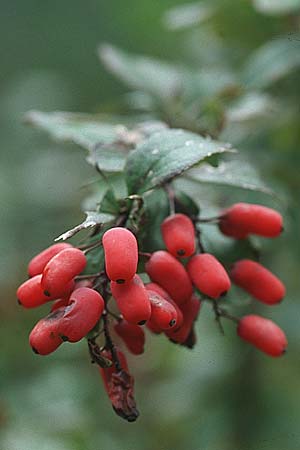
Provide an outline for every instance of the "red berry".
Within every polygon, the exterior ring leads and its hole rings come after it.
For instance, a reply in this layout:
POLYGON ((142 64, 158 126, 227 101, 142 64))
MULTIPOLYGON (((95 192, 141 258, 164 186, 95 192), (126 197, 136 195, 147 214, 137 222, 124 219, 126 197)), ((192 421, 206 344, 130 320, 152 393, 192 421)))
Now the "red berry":
POLYGON ((165 243, 167 249, 169 253, 176 257, 188 257, 192 255, 195 251, 195 231, 193 223, 189 217, 183 214, 172 214, 163 221, 161 225, 161 230, 163 239, 165 243))
POLYGON ((281 356, 286 350, 288 342, 284 333, 275 323, 267 319, 257 315, 246 315, 238 322, 237 332, 238 336, 250 343, 263 352, 271 356, 276 357, 281 356))
POLYGON ((92 289, 83 287, 75 290, 71 295, 68 304, 64 309, 64 312, 58 324, 58 333, 63 339, 72 342, 77 342, 87 335, 89 331, 91 331, 97 323, 101 316, 104 308, 104 301, 101 295, 96 291, 92 289))
POLYGON ((157 251, 152 254, 146 265, 146 271, 151 280, 163 287, 175 302, 179 305, 189 300, 193 291, 191 282, 185 269, 179 261, 169 253, 165 251, 157 251))
POLYGON ((62 296, 64 293, 66 284, 69 282, 85 268, 87 260, 84 254, 81 250, 74 248, 67 248, 56 255, 48 262, 43 271, 41 283, 45 294, 56 298, 62 296))
POLYGON ((104 233, 102 240, 105 256, 105 260, 106 272, 109 278, 114 281, 120 283, 131 280, 136 273, 138 261, 138 247, 136 238, 127 228, 116 227, 110 229, 104 233))
POLYGON ((59 243, 51 246, 44 250, 33 258, 31 260, 28 265, 28 273, 30 277, 32 277, 36 275, 41 274, 47 263, 57 254, 63 250, 67 248, 72 248, 72 245, 67 243, 59 243))
POLYGON ((138 325, 130 323, 123 319, 115 324, 114 328, 117 334, 121 337, 125 344, 132 354, 137 355, 144 353, 145 335, 144 330, 138 325))
POLYGON ((188 302, 180 306, 183 314, 183 322, 179 330, 177 329, 164 332, 172 341, 182 344, 186 341, 192 331, 194 323, 198 315, 201 305, 201 303, 197 297, 193 295, 188 302))
POLYGON ((281 214, 270 208, 261 205, 242 203, 238 203, 231 206, 231 207, 224 211, 223 216, 220 221, 220 230, 225 234, 232 237, 241 238, 245 237, 249 234, 254 234, 265 237, 270 237, 270 238, 278 236, 283 231, 283 222, 281 214))
MULTIPOLYGON (((183 320, 183 316, 180 308, 174 301, 170 296, 162 287, 155 283, 147 283, 145 286, 148 291, 153 291, 155 292, 172 304, 176 310, 177 315, 176 328, 179 328, 181 325, 183 320)), ((150 325, 150 329, 151 331, 155 332, 156 327, 153 323, 152 330, 150 325)))
POLYGON ((175 308, 170 302, 154 291, 148 290, 148 294, 151 305, 151 321, 155 323, 157 326, 163 330, 169 329, 175 327, 177 323, 177 313, 175 308))
POLYGON ((111 292, 117 303, 119 309, 121 313, 128 322, 135 324, 145 323, 151 317, 151 307, 147 292, 141 279, 137 274, 130 280, 123 284, 118 284, 117 282, 111 281, 111 292))
POLYGON ((230 289, 231 283, 226 271, 220 262, 212 255, 207 253, 199 254, 192 257, 187 266, 188 273, 194 285, 204 294, 212 298, 216 299, 225 294, 230 289))
MULTIPOLYGON (((42 275, 37 275, 31 278, 26 281, 18 288, 17 293, 17 297, 19 302, 23 307, 28 308, 34 308, 44 304, 45 303, 57 297, 50 297, 45 295, 41 283, 42 275)), ((74 280, 70 280, 64 287, 64 294, 68 296, 73 289, 74 287, 74 280)))
POLYGON ((37 323, 31 332, 29 337, 29 341, 30 345, 35 353, 42 355, 46 355, 51 353, 57 349, 63 342, 57 331, 59 321, 63 314, 63 308, 51 313, 37 323))
POLYGON ((230 274, 231 278, 234 283, 248 292, 254 297, 262 302, 270 305, 275 304, 281 301, 285 295, 285 288, 282 282, 278 278, 262 265, 254 261, 245 259, 246 260, 241 260, 235 263, 232 268, 230 274))

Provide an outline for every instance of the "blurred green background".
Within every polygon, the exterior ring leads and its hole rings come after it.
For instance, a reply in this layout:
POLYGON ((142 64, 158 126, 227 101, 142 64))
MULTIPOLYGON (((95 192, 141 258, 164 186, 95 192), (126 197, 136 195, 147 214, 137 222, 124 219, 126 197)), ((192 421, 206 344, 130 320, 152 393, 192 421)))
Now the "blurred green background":
MULTIPOLYGON (((295 450, 300 447, 300 395, 299 382, 300 360, 299 292, 300 252, 299 236, 300 148, 299 108, 300 102, 300 75, 299 2, 221 0, 208 3, 217 10, 178 10, 166 16, 166 10, 182 3, 178 1, 117 0, 55 1, 0 1, 1 78, 0 83, 0 128, 1 132, 0 175, 1 328, 0 379, 0 448, 4 450, 239 450, 295 450), (28 345, 28 333, 42 311, 24 311, 16 306, 15 289, 25 277, 27 260, 45 247, 58 235, 81 220, 80 202, 88 192, 85 184, 95 175, 86 163, 84 151, 72 146, 64 147, 22 124, 23 113, 29 109, 99 112, 126 110, 125 95, 129 90, 105 71, 98 61, 96 49, 99 42, 109 42, 129 51, 215 70, 218 78, 219 65, 240 71, 254 51, 267 42, 275 43, 283 37, 295 54, 285 61, 286 51, 276 57, 276 52, 265 56, 265 68, 271 71, 270 83, 256 84, 258 96, 245 110, 256 115, 263 90, 276 101, 277 109, 256 121, 242 118, 243 110, 234 110, 238 118, 223 130, 223 136, 256 162, 264 179, 286 199, 277 207, 286 213, 286 229, 283 237, 264 246, 263 261, 283 279, 288 289, 287 298, 279 308, 255 307, 257 311, 270 316, 285 329, 289 339, 289 351, 282 360, 273 360, 238 341, 230 324, 225 324, 227 335, 221 337, 210 312, 203 308, 197 327, 198 343, 193 351, 173 346, 155 336, 148 340, 146 354, 131 360, 130 365, 136 377, 137 402, 142 415, 135 424, 127 424, 114 414, 104 392, 96 368, 90 365, 85 343, 65 345, 48 358, 34 356, 28 345)), ((231 199, 243 200, 248 197, 240 191, 227 195, 231 199)), ((259 69, 254 66, 255 75, 259 76, 259 69)))

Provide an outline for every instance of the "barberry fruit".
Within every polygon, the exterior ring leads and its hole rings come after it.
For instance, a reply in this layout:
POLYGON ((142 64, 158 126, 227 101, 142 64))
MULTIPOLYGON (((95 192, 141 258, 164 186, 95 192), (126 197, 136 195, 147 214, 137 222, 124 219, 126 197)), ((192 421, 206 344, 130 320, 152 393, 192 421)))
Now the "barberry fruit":
MULTIPOLYGON (((50 297, 45 295, 41 283, 42 275, 36 275, 29 279, 20 285, 17 291, 17 295, 18 301, 23 307, 28 308, 34 308, 44 304, 49 301, 54 299, 58 297, 50 297)), ((73 280, 71 280, 64 286, 64 290, 62 293, 65 295, 69 295, 73 289, 75 284, 73 280)))
POLYGON ((150 290, 147 290, 149 299, 151 304, 151 321, 155 323, 160 329, 165 330, 170 329, 176 326, 177 322, 177 312, 174 306, 170 302, 154 291, 150 290))
MULTIPOLYGON (((147 283, 145 286, 148 291, 153 291, 160 295, 162 297, 173 305, 176 310, 177 315, 176 328, 179 328, 181 325, 183 320, 183 316, 180 308, 177 304, 170 296, 162 287, 155 283, 151 282, 152 283, 147 283)), ((157 328, 156 327, 153 323, 153 327, 147 327, 152 330, 157 328)))
POLYGON ((175 302, 179 305, 189 300, 193 292, 192 284, 185 269, 177 259, 168 252, 161 250, 153 253, 145 265, 146 271, 151 280, 163 287, 175 302))
POLYGON ((188 302, 185 303, 180 306, 183 314, 183 322, 179 330, 177 329, 166 331, 165 333, 172 341, 177 343, 184 344, 188 338, 193 328, 193 325, 198 316, 201 305, 201 303, 198 298, 194 295, 192 295, 188 302))
POLYGON ((123 320, 118 321, 114 326, 115 331, 122 339, 125 344, 132 354, 137 355, 144 353, 145 335, 144 331, 141 326, 127 322, 124 318, 123 320))
POLYGON ((171 215, 164 220, 161 225, 161 231, 164 242, 169 253, 176 257, 188 257, 192 255, 195 251, 195 231, 193 223, 190 218, 186 215, 177 213, 171 215))
POLYGON ((106 272, 110 280, 114 281, 118 283, 123 283, 132 279, 136 272, 138 261, 138 247, 136 237, 128 229, 120 227, 116 227, 110 229, 104 233, 102 240, 105 256, 105 262, 106 272))
POLYGON ((260 236, 273 238, 278 236, 283 231, 283 223, 282 216, 275 210, 261 205, 244 203, 237 203, 224 211, 219 224, 220 230, 226 235, 240 239, 245 237, 249 234, 255 234, 260 236))
POLYGON ((115 299, 119 309, 124 318, 130 323, 137 324, 143 324, 151 317, 151 307, 147 292, 141 278, 136 274, 132 279, 123 284, 111 281, 111 290, 112 294, 115 299))
POLYGON ((207 253, 199 254, 192 257, 187 266, 188 273, 194 285, 204 294, 212 298, 217 299, 221 296, 227 293, 231 285, 229 277, 226 271, 220 262, 212 255, 207 253))
POLYGON ((59 243, 51 246, 44 250, 38 254, 33 258, 31 260, 28 265, 28 273, 30 277, 37 275, 42 273, 47 263, 57 254, 63 250, 67 248, 72 248, 72 245, 67 243, 59 243))
POLYGON ((279 326, 270 320, 257 315, 248 315, 239 320, 237 331, 238 336, 250 343, 263 352, 271 356, 276 357, 281 356, 286 350, 288 342, 284 333, 279 326))
POLYGON ((58 325, 59 321, 63 314, 63 308, 51 313, 44 318, 39 321, 32 330, 29 336, 29 341, 30 345, 35 353, 42 355, 47 355, 51 353, 57 349, 63 342, 61 338, 58 333, 58 325))
POLYGON ((69 282, 85 268, 87 260, 84 254, 81 250, 74 248, 68 248, 63 250, 53 257, 46 265, 43 271, 41 283, 45 294, 57 298, 64 295, 65 287, 69 282))
POLYGON ((87 335, 89 331, 91 331, 97 323, 101 316, 104 308, 104 301, 101 295, 96 291, 92 289, 83 287, 84 288, 79 288, 72 292, 68 304, 64 309, 63 314, 58 323, 58 333, 63 339, 72 342, 77 342, 87 335))
POLYGON ((275 304, 281 301, 285 295, 285 287, 281 281, 270 271, 260 264, 251 260, 245 259, 239 261, 234 264, 230 272, 231 279, 234 283, 248 292, 254 297, 264 303, 270 305, 275 304))

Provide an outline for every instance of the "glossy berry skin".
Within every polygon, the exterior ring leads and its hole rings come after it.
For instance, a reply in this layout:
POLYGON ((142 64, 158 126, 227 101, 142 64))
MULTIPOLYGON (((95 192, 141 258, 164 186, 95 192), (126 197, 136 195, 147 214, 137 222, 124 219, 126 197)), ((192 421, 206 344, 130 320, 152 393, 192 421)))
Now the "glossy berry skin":
POLYGON ((42 273, 47 263, 57 254, 63 250, 67 248, 72 248, 72 245, 71 245, 67 243, 59 243, 51 246, 44 250, 33 258, 31 260, 28 265, 28 273, 30 277, 37 275, 42 273))
POLYGON ((144 353, 145 335, 144 330, 138 325, 132 324, 128 322, 123 318, 114 325, 114 329, 120 338, 121 337, 128 349, 132 354, 137 355, 144 353))
POLYGON ((249 234, 255 234, 264 237, 273 238, 279 236, 283 229, 283 222, 281 214, 270 208, 261 205, 244 203, 238 203, 233 205, 223 212, 223 216, 220 222, 220 230, 225 234, 239 239, 245 237, 249 234))
POLYGON ((35 353, 42 355, 47 355, 51 353, 57 349, 63 342, 61 338, 58 333, 58 325, 59 321, 63 314, 63 309, 61 309, 51 313, 47 316, 39 321, 35 326, 31 332, 29 337, 29 341, 30 345, 35 353))
POLYGON ((177 312, 174 306, 170 302, 154 291, 148 289, 148 295, 151 305, 151 321, 155 323, 159 328, 163 330, 170 329, 176 326, 177 322, 177 312))
POLYGON ((193 284, 204 294, 212 298, 217 299, 221 296, 227 293, 231 286, 230 279, 221 263, 212 255, 207 253, 204 253, 193 256, 186 267, 193 284))
POLYGON ((151 306, 146 289, 141 279, 137 274, 130 280, 123 284, 118 284, 117 282, 111 281, 111 292, 116 301, 118 307, 125 320, 133 324, 143 324, 151 317, 151 306))
POLYGON ((87 262, 85 255, 81 250, 74 248, 67 248, 56 255, 48 262, 43 271, 41 284, 45 294, 57 298, 63 296, 66 284, 68 284, 72 279, 83 271, 87 262))
MULTIPOLYGON (((173 305, 176 310, 177 316, 176 325, 175 327, 177 328, 181 326, 183 320, 183 316, 180 308, 177 304, 170 296, 162 287, 155 283, 151 282, 152 283, 147 283, 145 286, 148 292, 149 291, 153 291, 160 295, 162 297, 173 305)), ((153 326, 151 330, 156 329, 155 325, 153 323, 153 326)))
POLYGON ((120 283, 123 283, 133 278, 137 270, 138 258, 138 247, 136 237, 128 229, 120 227, 116 227, 110 229, 104 233, 102 240, 105 256, 105 262, 106 272, 110 280, 120 283))
POLYGON ((253 345, 263 352, 273 357, 278 357, 285 353, 288 344, 287 339, 283 331, 275 323, 270 320, 257 315, 246 315, 238 322, 237 333, 239 337, 253 345))
POLYGON ((145 265, 146 271, 152 281, 160 285, 171 297, 179 306, 190 299, 193 290, 191 282, 185 269, 177 259, 169 253, 165 251, 155 251, 145 265))
POLYGON ((63 308, 64 310, 58 325, 58 334, 65 340, 72 342, 76 342, 80 340, 88 334, 88 332, 92 330, 102 315, 104 307, 104 301, 101 295, 96 291, 92 289, 83 287, 84 288, 79 288, 73 291, 69 299, 68 305, 63 308))
POLYGON ((195 231, 193 223, 189 217, 183 214, 173 214, 168 217, 162 222, 161 227, 161 231, 164 242, 169 253, 176 257, 188 257, 192 255, 195 251, 195 231))
POLYGON ((271 305, 275 304, 281 301, 285 295, 285 288, 282 282, 270 271, 260 264, 251 260, 245 259, 239 261, 234 264, 230 272, 231 280, 237 285, 245 290, 258 300, 266 304, 271 305))
POLYGON ((180 306, 183 314, 183 322, 180 328, 176 330, 171 330, 164 333, 173 341, 181 344, 185 343, 191 333, 193 329, 193 325, 198 316, 201 305, 201 303, 197 297, 193 295, 188 302, 180 306))
MULTIPOLYGON (((56 297, 50 297, 45 295, 41 283, 42 275, 37 275, 27 280, 22 284, 21 284, 17 291, 17 295, 18 301, 23 307, 28 308, 34 308, 44 304, 49 301, 54 299, 56 297)), ((74 287, 74 280, 70 280, 64 287, 64 294, 68 296, 73 289, 74 287)))

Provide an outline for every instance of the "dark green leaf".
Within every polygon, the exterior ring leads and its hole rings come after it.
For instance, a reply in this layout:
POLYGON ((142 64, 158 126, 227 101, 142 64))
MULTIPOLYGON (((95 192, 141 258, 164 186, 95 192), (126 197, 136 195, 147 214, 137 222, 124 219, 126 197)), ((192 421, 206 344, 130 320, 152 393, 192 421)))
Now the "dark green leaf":
POLYGON ((265 44, 253 53, 248 60, 243 72, 243 79, 247 86, 258 88, 265 88, 288 74, 296 68, 300 66, 300 35, 295 33, 295 34, 285 36, 271 41, 265 44))
POLYGON ((168 197, 166 193, 163 189, 158 189, 151 192, 144 196, 144 207, 145 211, 143 227, 142 225, 141 230, 141 239, 140 244, 143 251, 151 252, 165 247, 161 234, 160 226, 162 222, 169 214, 169 204, 168 197))
POLYGON ((154 134, 139 144, 135 150, 129 154, 125 168, 128 190, 130 194, 140 194, 165 183, 187 170, 193 166, 205 161, 209 162, 209 158, 215 155, 219 155, 230 150, 229 146, 193 133, 178 129, 164 130, 154 134))
POLYGON ((100 212, 105 213, 111 214, 115 216, 119 213, 120 207, 120 205, 112 189, 108 189, 103 198, 101 202, 100 208, 100 212))
POLYGON ((175 208, 176 212, 194 216, 197 217, 199 213, 200 209, 199 207, 192 198, 182 191, 177 191, 176 189, 175 204, 175 208))
POLYGON ((110 214, 96 212, 94 211, 87 211, 86 213, 85 211, 86 217, 86 218, 82 223, 67 231, 55 239, 55 241, 62 240, 66 240, 70 238, 76 234, 80 231, 91 227, 95 227, 97 225, 101 225, 109 222, 113 220, 114 216, 110 214))
POLYGON ((267 194, 274 195, 274 192, 265 185, 256 169, 249 162, 238 159, 230 161, 222 161, 217 168, 215 168, 207 164, 203 165, 200 167, 191 169, 186 175, 186 177, 199 183, 229 186, 249 190, 262 192, 267 194))

